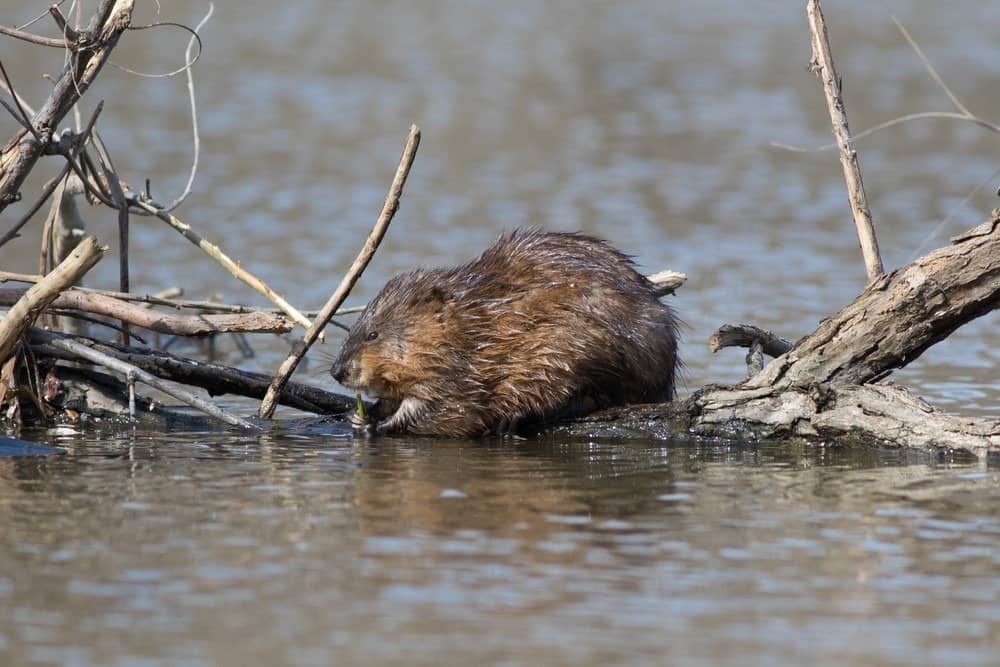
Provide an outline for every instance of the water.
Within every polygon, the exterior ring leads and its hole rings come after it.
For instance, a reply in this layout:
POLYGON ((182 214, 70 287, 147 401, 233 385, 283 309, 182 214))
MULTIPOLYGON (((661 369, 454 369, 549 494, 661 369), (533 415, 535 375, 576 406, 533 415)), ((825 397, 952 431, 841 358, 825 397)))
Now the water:
MULTIPOLYGON (((28 432, 21 436, 67 447, 64 458, 0 460, 0 661, 4 664, 470 664, 744 663, 769 664, 995 664, 1000 623, 996 470, 985 465, 905 454, 778 445, 543 440, 505 444, 415 441, 354 443, 334 427, 278 430, 247 440, 225 433, 28 432)), ((196 71, 203 154, 194 193, 178 214, 301 307, 316 307, 331 293, 378 213, 410 122, 425 133, 398 217, 350 302, 362 303, 400 269, 465 261, 513 225, 579 229, 611 238, 650 272, 669 267, 690 275, 673 302, 686 322, 684 393, 710 381, 731 383, 743 375, 741 352, 707 353, 704 340, 722 323, 749 321, 795 339, 858 294, 864 279, 836 155, 777 151, 772 142, 818 147, 831 136, 819 83, 804 71, 810 48, 800 3, 671 2, 370 2, 222 3, 204 31, 205 54, 196 71)), ((861 163, 886 265, 894 268, 981 221, 996 204, 998 138, 970 124, 924 120, 883 132, 859 143, 861 163)), ((87 97, 84 114, 105 98, 101 130, 125 178, 171 200, 186 180, 191 150, 183 80, 141 79, 109 67, 87 97)), ((878 4, 847 2, 825 8, 854 130, 903 114, 951 108, 878 4)), ((971 2, 890 4, 967 107, 995 123, 998 5, 971 2)), ((941 408, 969 415, 998 415, 996 313, 962 328, 895 377, 941 408)), ((143 292, 180 284, 188 295, 262 303, 174 232, 145 218, 134 220, 132 283, 143 292)), ((166 72, 181 63, 185 33, 165 29, 127 33, 113 59, 136 70, 166 72)), ((0 53, 18 88, 36 105, 49 89, 39 72, 60 70, 61 53, 3 40, 0 53)), ((248 361, 224 338, 215 346, 224 361, 267 373, 276 368, 288 345, 262 338, 248 361)), ((38 226, 0 251, 4 270, 34 271, 38 226)), ((13 26, 46 9, 47 4, 16 0, 0 9, 0 22, 13 26)), ((204 3, 163 4, 161 19, 197 23, 204 3)), ((113 245, 115 216, 95 208, 87 213, 89 229, 113 245)), ((86 278, 91 286, 114 286, 116 261, 109 257, 86 278)), ((25 188, 26 200, 57 167, 50 157, 25 188)), ((315 354, 302 378, 332 386, 315 354)), ((156 20, 154 3, 139 3, 136 24, 156 20)), ((0 114, 0 136, 12 134, 15 122, 0 114)), ((0 221, 6 229, 22 209, 11 206, 0 221)), ((223 402, 246 413, 250 403, 223 402)))
POLYGON ((212 433, 137 434, 133 437, 61 436, 66 457, 0 461, 4 538, 0 546, 0 642, 11 664, 398 664, 605 664, 612 662, 707 664, 989 664, 996 659, 1000 586, 998 553, 1000 484, 996 470, 923 461, 903 455, 769 445, 719 446, 680 442, 533 442, 486 445, 474 442, 384 442, 376 445, 292 432, 246 441, 212 433))

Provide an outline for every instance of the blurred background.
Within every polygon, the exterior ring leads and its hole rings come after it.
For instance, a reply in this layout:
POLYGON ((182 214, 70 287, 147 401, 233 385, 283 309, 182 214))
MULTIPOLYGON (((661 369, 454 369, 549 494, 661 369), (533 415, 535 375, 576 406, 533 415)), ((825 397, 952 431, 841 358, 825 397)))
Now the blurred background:
MULTIPOLYGON (((447 265, 469 260, 503 231, 518 226, 584 231, 611 239, 649 273, 666 267, 687 273, 690 281, 671 299, 687 324, 683 353, 688 368, 682 394, 707 382, 736 382, 743 374, 742 353, 730 349, 713 358, 704 347, 708 335, 724 322, 753 322, 795 340, 852 299, 864 286, 863 267, 836 152, 779 151, 772 142, 815 148, 832 140, 820 82, 805 70, 810 54, 804 3, 655 0, 622 2, 266 2, 220 2, 202 32, 205 51, 194 69, 203 155, 193 193, 177 214, 301 308, 318 308, 338 283, 377 216, 411 122, 423 128, 423 141, 393 227, 348 304, 364 303, 396 272, 418 265, 447 265)), ((996 123, 999 5, 977 1, 933 3, 900 0, 889 3, 841 2, 825 8, 853 132, 907 113, 955 110, 890 20, 890 10, 906 25, 958 97, 973 111, 996 123)), ((860 161, 887 270, 899 266, 985 219, 997 202, 999 137, 965 121, 919 120, 882 131, 858 142, 860 161)), ((183 188, 193 153, 185 77, 141 78, 109 66, 85 97, 84 114, 106 99, 100 128, 124 177, 137 188, 150 177, 154 196, 168 202, 183 188)), ((998 414, 996 314, 958 331, 896 377, 941 407, 971 414, 998 414)), ((172 230, 150 218, 133 218, 132 279, 136 292, 181 286, 189 297, 264 303, 172 230)), ((114 63, 148 73, 170 72, 182 65, 187 33, 167 27, 127 33, 113 55, 114 63)), ((37 106, 50 86, 40 75, 61 71, 62 53, 4 38, 0 50, 19 91, 37 106)), ((173 20, 194 26, 208 10, 205 2, 157 3, 138 1, 134 24, 173 20)), ((0 250, 0 265, 9 270, 35 271, 40 218, 21 239, 0 250)), ((245 362, 222 340, 229 362, 271 373, 288 349, 281 341, 260 339, 257 359, 245 362)), ((45 10, 47 3, 6 0, 0 21, 17 26, 45 10)), ((91 208, 88 228, 114 246, 114 213, 91 208)), ((50 158, 39 165, 24 191, 26 201, 60 165, 50 158)), ((87 279, 94 286, 114 287, 116 261, 103 261, 87 279)), ((333 388, 315 354, 312 381, 333 388)), ((14 119, 0 115, 0 136, 15 132, 14 119)), ((3 212, 5 229, 19 217, 23 204, 3 212)), ((341 334, 332 328, 325 352, 336 354, 341 334)), ((48 17, 31 30, 55 34, 48 17)))

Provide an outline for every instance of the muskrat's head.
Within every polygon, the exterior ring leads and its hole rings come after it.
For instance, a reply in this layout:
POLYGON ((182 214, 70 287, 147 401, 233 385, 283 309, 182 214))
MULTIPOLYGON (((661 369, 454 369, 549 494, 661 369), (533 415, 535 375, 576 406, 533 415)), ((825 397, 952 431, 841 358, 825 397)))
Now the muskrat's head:
POLYGON ((407 397, 427 375, 428 368, 427 355, 439 345, 442 328, 441 316, 445 303, 444 292, 436 286, 436 272, 418 270, 397 276, 388 282, 368 306, 350 330, 330 373, 342 385, 350 389, 361 390, 373 397, 400 399, 407 397))

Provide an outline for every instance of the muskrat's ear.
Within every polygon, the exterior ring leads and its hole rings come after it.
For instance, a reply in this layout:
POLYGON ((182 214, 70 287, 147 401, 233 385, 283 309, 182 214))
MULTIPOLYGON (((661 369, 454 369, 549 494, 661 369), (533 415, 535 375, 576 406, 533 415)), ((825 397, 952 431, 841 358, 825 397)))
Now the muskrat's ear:
POLYGON ((422 302, 432 307, 437 311, 443 309, 446 304, 450 299, 451 295, 437 285, 428 291, 423 297, 422 302))

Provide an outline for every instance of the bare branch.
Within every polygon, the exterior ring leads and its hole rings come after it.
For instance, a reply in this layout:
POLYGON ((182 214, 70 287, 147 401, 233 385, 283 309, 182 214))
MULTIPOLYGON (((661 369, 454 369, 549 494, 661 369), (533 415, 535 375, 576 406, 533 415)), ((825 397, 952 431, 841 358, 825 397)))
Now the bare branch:
POLYGON ((857 155, 852 146, 841 88, 841 82, 834 65, 827 36, 826 26, 818 0, 809 0, 807 10, 812 40, 813 57, 812 64, 823 85, 834 134, 840 150, 840 158, 848 191, 850 203, 864 259, 868 281, 872 281, 884 273, 873 224, 862 181, 857 155))
POLYGON ((273 415, 277 397, 302 358, 347 296, 375 253, 399 206, 400 197, 420 142, 421 133, 417 125, 411 125, 410 132, 382 210, 376 223, 359 254, 335 291, 331 296, 304 336, 278 370, 258 411, 260 417, 269 418, 273 415))

